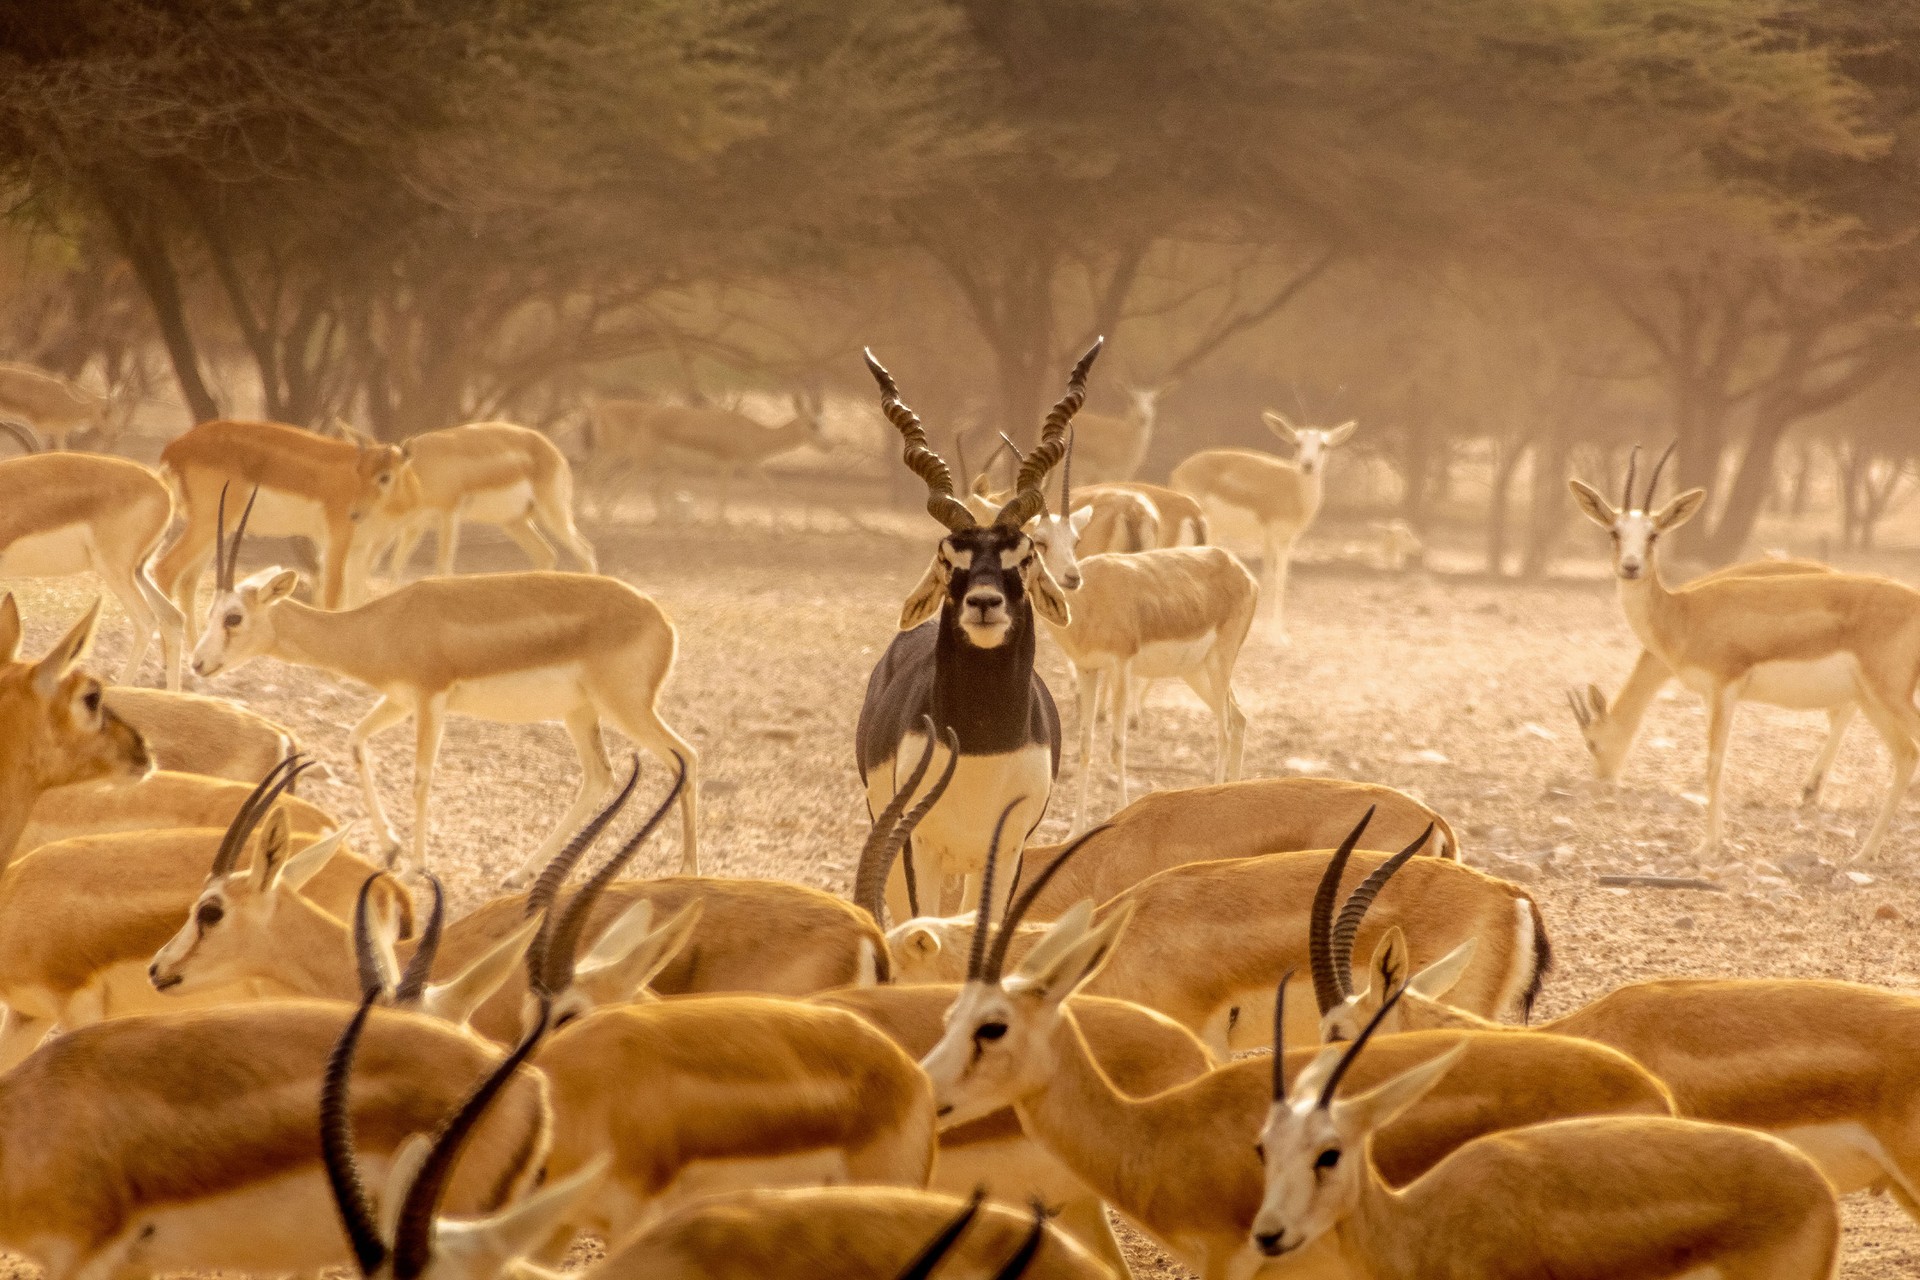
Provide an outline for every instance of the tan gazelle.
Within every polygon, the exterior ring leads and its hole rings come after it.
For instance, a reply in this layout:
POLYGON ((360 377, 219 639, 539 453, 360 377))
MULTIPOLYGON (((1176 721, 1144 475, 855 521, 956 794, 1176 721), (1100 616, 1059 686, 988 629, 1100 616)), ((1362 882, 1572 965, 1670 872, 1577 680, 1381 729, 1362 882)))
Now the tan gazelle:
POLYGON ((594 550, 574 525, 574 473, 564 454, 543 434, 512 423, 490 420, 421 433, 408 440, 406 447, 420 489, 415 513, 392 545, 391 571, 396 578, 404 573, 422 536, 430 527, 436 534, 435 574, 453 573, 461 523, 470 521, 502 527, 539 570, 553 570, 557 566, 556 542, 568 550, 588 573, 598 569, 594 550))
MULTIPOLYGON (((1261 1167, 1253 1146, 1275 1082, 1291 1079, 1310 1067, 1311 1052, 1234 1061, 1150 1094, 1123 1093, 1103 1068, 1080 997, 1067 998, 1093 978, 1128 926, 1126 912, 1094 925, 1083 908, 1059 919, 1010 977, 1005 974, 1010 939, 1029 889, 990 944, 976 947, 968 980, 955 998, 942 1039, 924 1058, 946 1126, 966 1125, 1000 1106, 1013 1106, 1024 1131, 1109 1202, 1209 1280, 1235 1275, 1260 1201, 1261 1167)), ((1391 1134, 1388 1156, 1398 1177, 1414 1177, 1461 1143, 1479 1134, 1573 1115, 1624 1112, 1667 1114, 1670 1105, 1660 1084, 1622 1055, 1561 1037, 1399 1036, 1381 1062, 1391 1071, 1460 1048, 1484 1074, 1428 1101, 1391 1134)), ((1324 1251, 1296 1274, 1343 1275, 1336 1260, 1324 1251)), ((1279 981, 1274 1025, 1284 1025, 1284 990, 1288 975, 1279 981)))
MULTIPOLYGON (((59 787, 46 793, 34 804, 30 821, 19 839, 21 853, 58 841, 99 834, 191 828, 226 828, 241 810, 253 789, 249 784, 201 775, 158 770, 127 785, 59 787)), ((289 815, 293 831, 316 834, 330 833, 341 825, 336 818, 310 801, 283 794, 276 804, 289 815)))
POLYGON ((79 668, 92 641, 100 609, 97 601, 39 662, 21 662, 22 622, 12 594, 0 595, 0 869, 12 861, 37 800, 54 787, 85 782, 131 783, 152 770, 152 759, 140 734, 105 705, 103 684, 79 668))
POLYGON ((1831 1280, 1836 1271, 1840 1223, 1832 1191, 1813 1164, 1783 1141, 1750 1130, 1659 1116, 1602 1116, 1537 1124, 1470 1140, 1405 1185, 1393 1186, 1378 1163, 1375 1136, 1426 1098, 1447 1075, 1472 1071, 1461 1046, 1391 1076, 1356 1096, 1339 1089, 1399 996, 1394 992, 1351 1044, 1328 1048, 1276 1095, 1260 1135, 1266 1187, 1249 1241, 1264 1258, 1284 1259, 1333 1236, 1350 1267, 1375 1280, 1530 1280, 1549 1275, 1574 1280, 1664 1280, 1708 1276, 1721 1280, 1831 1280))
POLYGON ((105 692, 106 705, 141 733, 159 770, 197 774, 252 784, 276 764, 300 751, 300 742, 292 730, 228 698, 111 685, 105 692))
POLYGON ((825 446, 826 440, 818 399, 794 395, 794 415, 781 425, 768 427, 742 413, 718 407, 669 405, 637 400, 612 399, 596 401, 590 408, 595 465, 610 480, 628 481, 637 473, 650 473, 654 488, 656 519, 662 515, 661 498, 666 480, 662 464, 691 461, 704 469, 718 470, 722 476, 716 516, 724 524, 731 486, 743 471, 758 475, 771 505, 775 488, 764 464, 774 457, 808 445, 825 446))
MULTIPOLYGON (((124 405, 117 405, 114 398, 94 391, 75 382, 30 365, 10 362, 0 364, 0 424, 11 430, 18 423, 51 440, 54 450, 65 451, 74 432, 88 427, 109 438, 117 435, 127 416, 124 405)), ((100 445, 106 451, 111 445, 100 445)))
POLYGON ((118 677, 120 684, 135 682, 154 637, 159 638, 168 688, 179 689, 185 618, 153 578, 149 565, 165 537, 173 514, 173 500, 164 481, 150 469, 125 459, 95 454, 54 453, 0 460, 0 578, 65 576, 90 572, 96 574, 126 612, 133 629, 133 641, 118 677))
POLYGON ((567 727, 585 776, 570 808, 514 875, 522 879, 545 862, 613 786, 613 777, 601 731, 606 720, 664 763, 685 762, 690 780, 680 797, 682 869, 697 873, 697 752, 661 719, 657 704, 676 657, 678 638, 673 623, 656 602, 621 581, 599 575, 533 572, 423 579, 359 608, 334 613, 296 601, 297 572, 273 567, 236 581, 235 565, 248 522, 244 513, 230 543, 221 528, 218 585, 192 667, 209 678, 264 655, 337 673, 373 688, 381 698, 353 729, 349 739, 368 811, 390 856, 401 847, 384 809, 366 746, 369 738, 411 717, 416 725, 410 863, 424 869, 429 836, 428 800, 447 714, 465 714, 502 723, 561 722, 567 727))
POLYGON ((1261 530, 1263 545, 1260 591, 1262 619, 1273 634, 1284 636, 1284 601, 1289 565, 1295 542, 1316 517, 1324 497, 1324 476, 1328 452, 1349 439, 1358 425, 1351 420, 1329 429, 1298 427, 1276 412, 1263 413, 1264 424, 1297 449, 1292 462, 1258 450, 1229 448, 1204 450, 1191 455, 1172 470, 1171 485, 1205 504, 1238 511, 1253 519, 1261 530))
POLYGON ((1722 841, 1722 778, 1726 746, 1735 708, 1742 699, 1792 708, 1827 709, 1855 699, 1890 751, 1893 773, 1881 810, 1858 856, 1876 857, 1920 759, 1920 712, 1912 702, 1920 673, 1920 591, 1885 577, 1845 573, 1788 574, 1711 578, 1673 590, 1663 582, 1655 555, 1658 539, 1699 513, 1707 493, 1697 488, 1678 495, 1657 511, 1649 511, 1670 446, 1635 506, 1633 465, 1629 467, 1620 510, 1577 478, 1569 483, 1584 514, 1612 535, 1612 559, 1621 606, 1639 642, 1707 703, 1707 829, 1696 855, 1717 859, 1722 841))
POLYGON ((224 557, 218 525, 220 506, 229 487, 261 494, 259 531, 272 535, 306 537, 318 547, 322 584, 319 603, 329 610, 358 604, 364 598, 372 556, 417 506, 420 490, 404 447, 381 444, 363 436, 341 441, 278 422, 216 420, 199 424, 171 441, 161 453, 161 470, 171 478, 181 498, 185 527, 156 563, 157 582, 187 616, 190 629, 199 620, 194 601, 200 575, 210 558, 224 557))

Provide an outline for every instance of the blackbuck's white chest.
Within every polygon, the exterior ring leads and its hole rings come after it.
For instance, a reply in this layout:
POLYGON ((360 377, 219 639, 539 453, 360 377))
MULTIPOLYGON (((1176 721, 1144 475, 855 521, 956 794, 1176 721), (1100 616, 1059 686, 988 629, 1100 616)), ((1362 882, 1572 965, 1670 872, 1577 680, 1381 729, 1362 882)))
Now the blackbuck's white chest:
MULTIPOLYGON (((1002 842, 1002 867, 1043 817, 1052 787, 1052 750, 1048 743, 1032 743, 1010 752, 984 755, 962 754, 948 790, 913 832, 914 848, 939 857, 944 875, 970 874, 983 866, 996 824, 1009 802, 1021 801, 1006 820, 1002 842)), ((926 748, 926 739, 918 734, 906 736, 894 758, 869 774, 869 805, 876 814, 891 799, 897 787, 904 785, 926 748)), ((916 797, 923 794, 942 773, 948 752, 936 743, 934 757, 916 797)))

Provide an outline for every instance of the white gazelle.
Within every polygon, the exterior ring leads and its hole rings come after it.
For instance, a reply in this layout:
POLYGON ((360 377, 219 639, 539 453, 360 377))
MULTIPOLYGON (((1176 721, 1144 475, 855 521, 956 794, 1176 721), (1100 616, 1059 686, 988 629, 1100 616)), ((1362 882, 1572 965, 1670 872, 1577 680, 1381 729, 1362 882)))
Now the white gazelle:
POLYGON ((684 760, 689 778, 682 796, 682 868, 697 873, 697 753, 658 716, 657 701, 675 659, 678 634, 656 602, 621 581, 599 575, 533 572, 422 579, 365 606, 336 613, 293 600, 298 574, 274 567, 237 581, 234 568, 246 523, 244 514, 230 544, 221 533, 217 588, 192 665, 205 678, 265 655, 334 672, 374 688, 382 697, 352 731, 350 742, 370 815, 390 853, 401 847, 380 799, 367 748, 370 737, 412 716, 416 724, 412 862, 424 869, 428 837, 428 799, 446 716, 455 712, 504 723, 563 722, 585 773, 573 804, 515 875, 521 879, 546 861, 612 788, 613 777, 601 731, 605 719, 670 767, 684 760))
POLYGON ((1586 516, 1610 533, 1619 598, 1628 622, 1643 646, 1707 703, 1707 830, 1698 854, 1717 858, 1722 838, 1722 780, 1725 751, 1735 706, 1743 700, 1799 709, 1828 709, 1856 700, 1892 755, 1892 782, 1859 856, 1870 859, 1878 852, 1920 760, 1920 712, 1912 702, 1920 673, 1920 591, 1887 578, 1846 572, 1709 578, 1674 590, 1666 587, 1655 560, 1656 541, 1697 514, 1707 498, 1702 488, 1684 491, 1657 511, 1649 510, 1667 456, 1663 456, 1638 504, 1633 499, 1634 468, 1630 465, 1620 510, 1579 479, 1569 481, 1575 498, 1586 516))

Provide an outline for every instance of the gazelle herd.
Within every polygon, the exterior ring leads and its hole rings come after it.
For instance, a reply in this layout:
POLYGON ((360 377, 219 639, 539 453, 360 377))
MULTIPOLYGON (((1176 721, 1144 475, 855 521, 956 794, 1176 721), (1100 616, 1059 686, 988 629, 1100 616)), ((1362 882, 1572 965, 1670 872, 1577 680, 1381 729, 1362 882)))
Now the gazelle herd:
MULTIPOLYGON (((845 898, 790 881, 701 875, 700 753, 658 710, 681 640, 663 604, 607 574, 574 523, 574 465, 546 436, 502 421, 452 426, 397 446, 266 422, 204 422, 166 446, 160 468, 64 450, 0 461, 0 577, 95 573, 136 631, 118 688, 86 673, 98 603, 42 655, 24 656, 20 606, 0 598, 0 1239, 58 1280, 215 1269, 267 1275, 343 1266, 394 1280, 552 1277, 582 1236, 603 1242, 593 1277, 1125 1277, 1116 1214, 1202 1276, 1822 1279, 1836 1274, 1839 1194, 1882 1189, 1920 1219, 1920 997, 1841 982, 1753 979, 1637 982, 1553 1021, 1524 1025, 1555 958, 1546 913, 1523 887, 1467 865, 1447 817, 1391 786, 1337 778, 1244 778, 1248 721, 1234 678, 1258 619, 1277 633, 1291 548, 1322 505, 1328 453, 1354 433, 1266 418, 1297 456, 1206 449, 1174 467, 1171 488, 1135 481, 1157 422, 1156 392, 1136 390, 1126 418, 1082 414, 1100 341, 1078 361, 1005 490, 947 465, 886 367, 867 354, 883 411, 942 531, 864 688, 853 752, 872 823, 845 898), (499 895, 457 915, 430 864, 433 780, 448 715, 565 726, 581 765, 578 791, 552 831, 511 846, 499 895), (375 699, 347 737, 369 830, 295 791, 319 766, 288 728, 227 698, 181 692, 184 665, 206 686, 262 655, 331 674, 375 699), (1214 717, 1214 784, 1131 797, 1127 745, 1144 683, 1182 679, 1214 717), (1067 841, 1032 845, 1062 768, 1063 721, 1038 663, 1044 634, 1074 674, 1079 775, 1067 841), (412 821, 405 842, 386 815, 367 744, 406 719, 415 723, 412 821), (518 573, 454 574, 462 521, 500 526, 534 565, 518 573), (249 532, 308 537, 321 551, 315 599, 291 568, 240 570, 249 532), (617 779, 606 725, 672 775, 631 836, 598 853, 641 789, 639 754, 617 779), (1211 513, 1250 515, 1266 544, 1260 577, 1209 538, 1211 513), (1099 822, 1088 788, 1104 708, 1121 808, 1099 822), (633 859, 677 810, 679 874, 632 877, 633 859), (425 532, 437 535, 435 573, 401 582, 425 532), (132 688, 157 635, 167 691, 132 688)), ((1616 776, 1654 694, 1674 678, 1709 703, 1706 854, 1718 852, 1726 730, 1740 700, 1827 711, 1833 733, 1806 785, 1812 800, 1857 709, 1892 752, 1893 783, 1863 854, 1879 853, 1920 755, 1920 591, 1804 561, 1756 562, 1669 589, 1654 547, 1704 502, 1697 488, 1654 507, 1664 460, 1616 505, 1574 480, 1579 508, 1611 534, 1621 605, 1644 653, 1613 702, 1591 685, 1570 701, 1599 773, 1616 776)), ((691 453, 731 475, 822 436, 817 397, 777 429, 719 410, 598 402, 595 465, 623 483, 691 453)), ((39 410, 41 427, 105 420, 72 396, 39 410)))

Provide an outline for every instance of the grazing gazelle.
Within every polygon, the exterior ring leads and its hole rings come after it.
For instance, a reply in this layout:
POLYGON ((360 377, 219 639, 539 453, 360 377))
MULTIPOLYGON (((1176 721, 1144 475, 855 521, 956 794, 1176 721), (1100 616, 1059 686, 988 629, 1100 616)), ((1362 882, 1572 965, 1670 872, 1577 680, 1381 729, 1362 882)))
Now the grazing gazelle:
POLYGON ((154 635, 160 636, 168 688, 179 689, 185 621, 150 574, 150 563, 172 520, 173 500, 165 483, 154 472, 132 461, 106 455, 55 453, 0 460, 0 578, 60 576, 89 572, 97 574, 128 614, 135 637, 117 681, 129 685, 136 679, 154 635))
POLYGON ((961 900, 961 881, 979 874, 994 816, 1016 803, 1009 827, 1020 845, 1041 819, 1058 769, 1061 731, 1053 698, 1034 669, 1037 641, 1035 616, 1062 626, 1070 620, 1068 602, 1025 526, 1045 509, 1044 485, 1064 453, 1067 427, 1085 399, 1087 374, 1102 345, 1098 340, 1071 372, 1066 394, 1047 414, 1039 444, 1020 465, 1014 496, 989 524, 981 524, 955 494, 947 463, 929 448, 919 419, 902 401, 893 379, 869 352, 867 362, 882 391, 882 410, 905 440, 904 463, 928 485, 927 511, 948 528, 926 573, 903 605, 897 634, 869 678, 856 733, 856 758, 873 816, 885 809, 908 765, 927 745, 922 719, 930 716, 936 732, 951 728, 957 733, 961 760, 950 788, 917 829, 901 878, 888 884, 888 902, 897 919, 919 914, 908 890, 909 873, 932 910, 952 910, 961 900))
MULTIPOLYGON (((1568 691, 1569 704, 1593 759, 1595 774, 1605 781, 1617 781, 1645 714, 1657 694, 1673 677, 1673 673, 1653 651, 1643 648, 1627 680, 1610 705, 1597 684, 1568 691)), ((1804 781, 1800 798, 1803 805, 1817 804, 1825 779, 1859 706, 1850 689, 1840 691, 1845 697, 1825 709, 1829 723, 1829 737, 1804 781)), ((1733 565, 1696 580, 1701 582, 1723 578, 1835 572, 1830 566, 1812 560, 1768 559, 1733 565)))
POLYGON ((32 366, 15 363, 0 363, 0 422, 19 423, 50 439, 55 451, 65 451, 73 432, 88 427, 105 436, 113 436, 124 422, 125 412, 116 412, 115 399, 32 366))
POLYGON ((674 663, 678 634, 657 603, 621 581, 599 575, 532 572, 422 579, 362 607, 333 613, 291 599, 300 577, 292 570, 271 567, 237 582, 234 570, 247 522, 245 513, 229 543, 219 516, 218 584, 192 665, 206 679, 265 654, 336 673, 374 688, 382 697, 352 730, 349 740, 369 811, 389 858, 401 848, 379 796, 366 741, 411 716, 416 724, 412 866, 425 869, 433 770, 448 713, 466 714, 503 723, 564 722, 585 775, 572 805, 516 874, 523 879, 557 850, 611 788, 613 778, 600 727, 604 718, 671 768, 676 759, 686 762, 688 783, 682 794, 682 869, 697 874, 697 752, 659 717, 657 701, 674 663))
POLYGON ((1272 1107, 1259 1137, 1266 1187, 1249 1241, 1265 1258, 1285 1258, 1333 1233, 1348 1264, 1375 1280, 1534 1280, 1549 1276, 1644 1280, 1713 1277, 1717 1280, 1832 1280, 1837 1266, 1840 1223, 1833 1192, 1814 1164, 1784 1141, 1750 1130, 1659 1116, 1609 1116, 1561 1120, 1474 1138, 1406 1185, 1390 1186, 1376 1160, 1376 1134, 1430 1094, 1445 1076, 1464 1070, 1464 1045, 1405 1070, 1354 1097, 1338 1091, 1397 997, 1396 992, 1350 1046, 1327 1049, 1289 1083, 1276 1078, 1272 1107))
POLYGON ((1734 709, 1742 699, 1791 708, 1828 709, 1854 699, 1880 734, 1892 757, 1892 776, 1881 810, 1858 856, 1868 860, 1877 855, 1920 760, 1920 712, 1912 702, 1920 673, 1920 591, 1884 577, 1842 572, 1715 577, 1670 590, 1662 579, 1654 552, 1659 538, 1695 516, 1707 498, 1704 489, 1687 490, 1656 511, 1649 510, 1671 446, 1656 465, 1645 494, 1635 503, 1631 462, 1620 510, 1577 478, 1568 482, 1584 514, 1611 535, 1613 564, 1622 610, 1642 645, 1707 703, 1707 830, 1695 856, 1717 859, 1722 839, 1723 765, 1734 709))
POLYGON ((1322 505, 1326 454, 1347 440, 1358 426, 1353 420, 1329 429, 1296 427, 1279 413, 1267 411, 1262 419, 1273 432, 1297 447, 1297 458, 1291 462, 1261 451, 1235 448, 1210 449, 1194 453, 1172 470, 1171 485, 1206 503, 1244 511, 1261 526, 1263 541, 1261 592, 1263 621, 1274 634, 1284 636, 1283 606, 1289 565, 1295 541, 1313 521, 1322 505))
POLYGON ((716 407, 667 405, 637 400, 601 400, 591 405, 592 447, 596 463, 607 477, 624 479, 641 470, 652 471, 656 518, 661 518, 665 476, 661 468, 662 461, 687 461, 721 472, 716 518, 724 525, 731 484, 743 470, 759 475, 770 504, 773 496, 773 482, 764 465, 773 457, 808 445, 824 446, 826 442, 819 399, 794 395, 794 415, 784 423, 770 428, 739 412, 716 407))
POLYGON ((572 468, 564 455, 544 434, 510 423, 491 420, 426 432, 412 437, 406 445, 421 492, 415 514, 392 545, 391 571, 396 578, 405 571, 426 528, 433 527, 437 539, 436 574, 452 574, 462 520, 501 526, 539 570, 552 570, 558 563, 551 539, 565 547, 588 573, 597 570, 594 550, 574 525, 572 468))
POLYGON ((199 424, 171 441, 161 452, 161 470, 172 478, 182 501, 185 527, 156 563, 158 583, 188 617, 189 627, 197 620, 194 604, 200 575, 210 557, 219 554, 217 515, 228 488, 251 489, 260 495, 261 533, 307 537, 319 548, 322 583, 321 605, 329 610, 360 603, 373 555, 419 501, 419 485, 405 449, 360 438, 344 442, 293 426, 270 422, 217 420, 199 424))
POLYGON ((1103 551, 1140 550, 1188 545, 1207 545, 1209 538, 1209 528, 1203 508, 1192 496, 1172 488, 1136 481, 1120 483, 1086 485, 1080 491, 1081 500, 1093 506, 1096 514, 1081 542, 1085 554, 1096 554, 1103 551), (1151 515, 1151 521, 1143 530, 1130 531, 1129 541, 1137 541, 1141 532, 1151 536, 1137 545, 1121 545, 1118 534, 1121 522, 1115 520, 1115 531, 1110 540, 1103 529, 1099 513, 1101 503, 1110 499, 1119 502, 1144 503, 1151 515))

